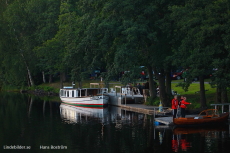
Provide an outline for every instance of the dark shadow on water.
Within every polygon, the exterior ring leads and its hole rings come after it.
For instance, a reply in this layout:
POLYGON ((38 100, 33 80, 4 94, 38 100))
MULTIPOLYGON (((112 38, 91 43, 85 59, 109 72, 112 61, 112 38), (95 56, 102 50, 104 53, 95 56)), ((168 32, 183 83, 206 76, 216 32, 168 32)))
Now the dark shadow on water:
POLYGON ((219 152, 228 153, 230 149, 229 125, 217 129, 207 128, 190 128, 180 129, 167 127, 161 128, 155 125, 153 116, 124 110, 118 107, 111 106, 101 109, 92 109, 75 107, 66 105, 47 99, 36 97, 32 97, 28 95, 13 93, 0 93, 1 98, 0 101, 0 152, 56 152, 103 153, 153 153, 172 152, 174 151, 183 152, 187 149, 187 152, 219 152), (30 146, 31 150, 8 150, 2 148, 5 146, 9 146, 12 145, 30 146), (181 147, 182 142, 188 145, 186 149, 181 147), (177 150, 175 140, 180 143, 177 150), (52 146, 56 146, 60 149, 51 149, 52 146))

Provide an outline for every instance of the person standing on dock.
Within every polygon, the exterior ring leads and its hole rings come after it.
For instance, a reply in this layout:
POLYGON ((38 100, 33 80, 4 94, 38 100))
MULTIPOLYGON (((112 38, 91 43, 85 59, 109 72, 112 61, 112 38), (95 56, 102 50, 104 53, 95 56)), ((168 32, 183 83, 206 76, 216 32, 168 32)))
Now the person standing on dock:
POLYGON ((181 110, 181 117, 184 118, 185 118, 185 113, 186 105, 191 104, 193 103, 186 102, 186 97, 183 97, 183 101, 182 99, 180 106, 181 110))
POLYGON ((143 95, 143 86, 139 83, 138 82, 137 87, 139 90, 141 95, 143 95))
POLYGON ((171 107, 173 111, 173 118, 176 118, 178 106, 178 101, 177 96, 176 94, 172 100, 172 107, 171 107))

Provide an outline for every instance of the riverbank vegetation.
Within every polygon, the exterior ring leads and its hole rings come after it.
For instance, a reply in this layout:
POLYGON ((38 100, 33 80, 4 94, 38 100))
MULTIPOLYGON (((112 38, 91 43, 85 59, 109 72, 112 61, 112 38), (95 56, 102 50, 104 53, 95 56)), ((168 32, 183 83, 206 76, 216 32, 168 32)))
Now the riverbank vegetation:
MULTIPOLYGON (((122 85, 138 82, 137 79, 144 76, 148 76, 150 94, 151 99, 157 99, 154 80, 156 77, 160 91, 159 97, 164 106, 169 106, 172 94, 170 89, 174 88, 172 81, 174 72, 179 69, 183 69, 183 76, 187 82, 182 82, 178 87, 178 92, 188 91, 192 92, 194 78, 199 80, 197 90, 199 97, 197 99, 201 108, 207 108, 209 90, 205 83, 205 78, 210 78, 210 83, 215 91, 211 94, 216 96, 212 99, 217 103, 224 103, 228 102, 228 88, 230 85, 230 62, 229 58, 230 54, 229 45, 230 33, 229 26, 230 14, 229 10, 230 2, 227 0, 207 0, 185 1, 155 0, 157 1, 143 0, 119 0, 115 1, 109 0, 90 1, 80 0, 75 1, 71 0, 0 0, 0 74, 0 86, 3 89, 9 86, 15 87, 19 90, 27 88, 33 88, 45 84, 51 86, 53 82, 60 82, 58 88, 62 87, 65 82, 74 82, 78 86, 82 87, 84 81, 90 78, 98 77, 102 77, 104 82, 109 84, 112 80, 121 81, 122 85)), ((45 90, 52 90, 48 88, 45 90)))

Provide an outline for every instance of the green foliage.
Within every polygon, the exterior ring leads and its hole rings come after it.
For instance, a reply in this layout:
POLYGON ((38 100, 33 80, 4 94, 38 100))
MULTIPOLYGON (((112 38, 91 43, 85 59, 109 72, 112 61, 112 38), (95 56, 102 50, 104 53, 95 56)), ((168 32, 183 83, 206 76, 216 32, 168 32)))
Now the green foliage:
POLYGON ((157 98, 148 97, 145 103, 146 105, 153 106, 159 106, 160 102, 160 100, 157 96, 157 98))
MULTIPOLYGON (((209 75, 209 70, 216 68, 212 73, 211 84, 223 90, 230 86, 230 62, 229 58, 230 22, 229 1, 223 0, 171 1, 131 0, 120 0, 114 1, 106 0, 90 1, 80 0, 76 1, 36 0, 13 0, 15 1, 0 2, 0 46, 0 81, 2 85, 8 85, 20 87, 33 85, 33 79, 42 80, 42 72, 51 77, 54 75, 66 73, 72 81, 79 82, 85 80, 94 69, 99 68, 104 70, 101 76, 108 83, 111 79, 121 77, 122 84, 133 82, 139 77, 139 72, 138 68, 141 66, 151 67, 156 75, 160 73, 162 78, 175 67, 189 68, 187 79, 188 81, 179 85, 185 91, 189 91, 193 77, 209 75), (121 76, 120 73, 128 70, 130 72, 121 76)), ((37 85, 42 81, 36 81, 37 85)), ((44 89, 48 91, 52 89, 44 89)))
POLYGON ((53 92, 58 93, 59 91, 60 90, 53 87, 41 85, 37 86, 32 86, 27 88, 26 90, 30 90, 33 91, 37 90, 41 90, 45 92, 53 92))

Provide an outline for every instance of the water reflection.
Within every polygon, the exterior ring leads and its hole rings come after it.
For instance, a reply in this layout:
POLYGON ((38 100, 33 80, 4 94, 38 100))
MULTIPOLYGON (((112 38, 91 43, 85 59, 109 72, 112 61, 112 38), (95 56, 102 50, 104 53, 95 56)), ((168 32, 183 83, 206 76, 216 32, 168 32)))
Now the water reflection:
MULTIPOLYGON (((177 152, 180 150, 183 151, 191 150, 193 146, 192 144, 192 140, 194 143, 196 140, 195 141, 191 139, 191 136, 200 135, 201 137, 201 144, 202 144, 206 147, 205 150, 213 151, 212 149, 210 150, 210 149, 215 142, 213 141, 217 140, 221 140, 227 138, 229 138, 229 125, 225 124, 221 125, 217 125, 219 126, 212 125, 214 126, 193 127, 177 127, 173 129, 172 142, 172 151, 177 152)), ((196 147, 198 146, 196 145, 195 145, 196 147)))
POLYGON ((103 108, 94 108, 80 107, 66 104, 62 103, 60 106, 60 113, 61 117, 65 122, 70 123, 76 123, 89 122, 92 120, 97 120, 103 123, 106 123, 108 114, 109 113, 108 108, 109 107, 103 108))
POLYGON ((105 124, 114 123, 116 124, 115 128, 119 128, 124 124, 134 125, 134 124, 138 123, 142 124, 147 119, 147 115, 145 114, 136 113, 124 110, 123 110, 119 107, 112 106, 101 108, 92 108, 75 106, 62 103, 61 102, 60 109, 60 115, 64 122, 75 124, 76 123, 86 123, 92 121, 96 121, 105 124))
POLYGON ((179 135, 174 135, 173 133, 172 140, 172 149, 174 152, 178 152, 180 148, 182 151, 187 151, 188 148, 192 147, 190 142, 187 141, 186 137, 187 136, 183 134, 179 135))
POLYGON ((152 153, 171 152, 173 151, 184 152, 187 148, 187 152, 215 152, 228 153, 230 149, 230 143, 229 126, 227 125, 217 129, 205 128, 187 128, 183 129, 159 125, 160 126, 155 125, 153 116, 129 111, 122 110, 120 107, 108 107, 101 110, 89 110, 82 108, 69 107, 58 102, 54 102, 48 99, 41 99, 38 97, 32 97, 27 95, 7 93, 1 95, 0 104, 0 152, 8 152, 1 146, 8 145, 20 145, 31 146, 32 149, 27 152, 42 152, 40 146, 60 145, 67 146, 68 149, 59 151, 55 150, 46 150, 46 152, 74 152, 95 153, 100 152, 119 153, 152 153))

